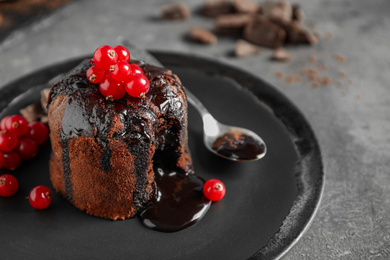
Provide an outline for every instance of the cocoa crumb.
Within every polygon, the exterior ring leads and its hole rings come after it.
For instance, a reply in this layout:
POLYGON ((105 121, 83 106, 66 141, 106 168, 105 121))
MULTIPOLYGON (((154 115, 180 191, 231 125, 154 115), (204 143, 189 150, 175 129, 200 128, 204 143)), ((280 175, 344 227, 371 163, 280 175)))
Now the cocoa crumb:
POLYGON ((342 71, 339 71, 338 75, 340 75, 338 76, 342 78, 346 77, 346 73, 342 71))
POLYGON ((278 48, 274 50, 272 57, 273 60, 278 61, 284 62, 287 61, 291 60, 291 57, 289 53, 283 48, 278 48))
POLYGON ((318 61, 317 57, 313 56, 310 56, 309 58, 309 62, 316 63, 318 61))
POLYGON ((326 40, 330 40, 333 36, 333 33, 331 32, 326 32, 324 35, 324 39, 326 40))
POLYGON ((345 64, 347 61, 346 57, 339 54, 335 54, 337 55, 334 55, 334 59, 341 64, 345 64))
POLYGON ((321 84, 324 85, 330 85, 334 82, 333 81, 331 78, 327 77, 324 77, 322 78, 321 79, 321 84))
POLYGON ((321 86, 320 82, 314 82, 313 85, 314 88, 320 88, 321 86))
POLYGON ((284 73, 279 71, 279 73, 278 71, 275 75, 276 77, 281 79, 284 78, 284 73))
POLYGON ((302 81, 301 77, 297 75, 291 75, 286 78, 286 82, 291 83, 298 83, 302 81))
POLYGON ((357 99, 361 99, 361 95, 359 94, 357 94, 356 97, 357 99))
POLYGON ((315 25, 313 21, 307 21, 306 24, 309 29, 314 30, 315 29, 315 25))

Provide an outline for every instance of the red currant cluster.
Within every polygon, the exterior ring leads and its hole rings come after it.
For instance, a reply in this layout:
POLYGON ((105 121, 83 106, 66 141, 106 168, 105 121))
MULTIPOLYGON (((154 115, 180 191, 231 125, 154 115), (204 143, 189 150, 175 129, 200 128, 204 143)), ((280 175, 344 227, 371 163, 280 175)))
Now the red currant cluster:
POLYGON ((31 159, 37 154, 38 146, 44 143, 48 136, 49 132, 47 126, 39 122, 32 122, 29 125, 25 118, 19 115, 13 115, 11 116, 7 116, 0 121, 0 168, 4 167, 6 169, 13 170, 19 167, 23 159, 31 159))
POLYGON ((140 67, 134 64, 129 64, 130 58, 130 52, 123 46, 110 47, 107 44, 96 49, 93 56, 93 61, 95 65, 89 68, 86 74, 89 81, 96 84, 99 83, 99 88, 102 95, 108 100, 113 101, 122 98, 127 93, 131 96, 144 98, 150 87, 149 81, 140 67))

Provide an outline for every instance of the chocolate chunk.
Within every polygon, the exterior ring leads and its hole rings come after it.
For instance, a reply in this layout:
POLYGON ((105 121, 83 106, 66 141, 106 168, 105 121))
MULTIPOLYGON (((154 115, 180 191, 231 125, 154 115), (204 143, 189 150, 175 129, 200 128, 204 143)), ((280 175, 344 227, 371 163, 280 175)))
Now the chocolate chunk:
POLYGON ((269 19, 273 21, 282 21, 286 22, 291 21, 292 17, 292 8, 291 4, 287 1, 281 1, 275 2, 267 1, 269 2, 265 2, 262 6, 262 14, 269 19))
POLYGON ((205 16, 212 17, 216 17, 223 14, 228 14, 233 12, 233 7, 231 2, 224 0, 209 0, 203 5, 202 10, 202 14, 205 16))
POLYGON ((41 103, 37 102, 39 103, 34 103, 20 110, 20 114, 26 119, 28 123, 35 122, 33 121, 38 121, 44 116, 44 112, 42 108, 41 103))
POLYGON ((240 57, 247 57, 256 54, 260 52, 260 48, 259 47, 248 42, 244 40, 240 39, 236 42, 235 51, 235 56, 240 57))
POLYGON ((215 24, 215 30, 217 33, 224 34, 242 34, 244 28, 246 24, 250 23, 249 22, 253 17, 252 15, 248 14, 228 14, 226 15, 222 15, 217 18, 215 24))
POLYGON ((291 58, 290 54, 283 48, 278 48, 274 50, 273 54, 272 59, 276 61, 283 61, 281 62, 289 61, 291 58))
POLYGON ((264 17, 259 15, 253 19, 245 26, 244 31, 244 38, 249 41, 255 44, 267 47, 273 48, 277 48, 282 46, 286 38, 286 34, 284 30, 264 17))
POLYGON ((258 13, 260 9, 260 4, 252 0, 233 0, 233 6, 236 12, 241 13, 258 13))
POLYGON ((302 22, 304 20, 305 16, 304 12, 303 11, 300 6, 301 5, 295 4, 293 4, 292 7, 292 20, 299 21, 297 22, 302 22))
POLYGON ((191 14, 189 9, 187 5, 184 3, 180 2, 178 3, 174 3, 167 5, 163 6, 161 11, 162 13, 162 19, 169 20, 185 20, 189 18, 191 14))
POLYGON ((288 43, 297 44, 316 44, 318 41, 317 37, 304 28, 299 22, 295 21, 288 22, 278 21, 273 21, 280 26, 286 31, 287 35, 287 41, 288 43))
POLYGON ((207 44, 212 44, 217 42, 217 37, 212 33, 210 31, 200 27, 196 26, 195 26, 191 28, 190 33, 191 38, 195 41, 200 43, 207 44))

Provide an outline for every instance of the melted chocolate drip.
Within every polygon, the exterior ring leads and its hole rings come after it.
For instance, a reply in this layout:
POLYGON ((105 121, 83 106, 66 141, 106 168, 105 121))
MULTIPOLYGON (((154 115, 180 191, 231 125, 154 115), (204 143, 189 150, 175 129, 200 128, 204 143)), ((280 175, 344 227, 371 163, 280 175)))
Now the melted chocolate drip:
POLYGON ((156 180, 158 191, 158 196, 154 202, 140 214, 141 219, 144 225, 153 229, 165 232, 175 232, 191 226, 200 220, 206 213, 210 206, 211 202, 203 196, 203 190, 204 180, 193 174, 185 174, 174 171, 167 171, 155 166, 156 180))
POLYGON ((260 144, 253 138, 240 132, 229 132, 217 138, 212 147, 217 153, 229 158, 232 158, 238 160, 253 160, 257 159, 258 155, 263 154, 265 150, 264 144, 260 144))

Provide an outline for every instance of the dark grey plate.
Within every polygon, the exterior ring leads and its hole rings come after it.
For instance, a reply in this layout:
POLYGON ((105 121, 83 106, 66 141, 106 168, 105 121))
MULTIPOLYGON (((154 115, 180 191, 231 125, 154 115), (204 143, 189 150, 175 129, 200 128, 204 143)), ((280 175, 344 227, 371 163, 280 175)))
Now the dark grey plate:
MULTIPOLYGON (((255 76, 222 63, 199 57, 180 54, 154 52, 157 58, 180 77, 184 85, 196 94, 219 120, 225 123, 246 127, 260 134, 267 144, 268 152, 265 158, 256 162, 231 162, 220 158, 207 151, 202 143, 200 116, 190 106, 189 113, 189 141, 196 173, 206 179, 219 177, 227 186, 227 194, 223 200, 214 204, 204 218, 194 226, 176 233, 164 233, 145 228, 137 218, 120 221, 112 221, 90 216, 75 208, 58 194, 54 194, 52 204, 48 209, 40 211, 32 209, 25 198, 33 186, 41 184, 51 187, 48 169, 50 145, 43 146, 37 158, 25 162, 14 174, 20 182, 19 192, 11 198, 0 198, 0 246, 3 259, 29 259, 39 257, 43 259, 205 259, 269 259, 282 257, 301 236, 310 223, 319 204, 324 182, 323 168, 319 146, 309 124, 295 106, 277 90, 255 76)), ((56 75, 67 71, 80 62, 82 58, 51 66, 24 77, 0 89, 0 117, 15 113, 22 107, 39 99, 39 90, 46 86, 46 82, 56 75)))

